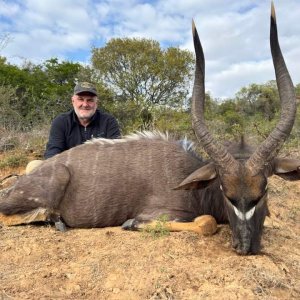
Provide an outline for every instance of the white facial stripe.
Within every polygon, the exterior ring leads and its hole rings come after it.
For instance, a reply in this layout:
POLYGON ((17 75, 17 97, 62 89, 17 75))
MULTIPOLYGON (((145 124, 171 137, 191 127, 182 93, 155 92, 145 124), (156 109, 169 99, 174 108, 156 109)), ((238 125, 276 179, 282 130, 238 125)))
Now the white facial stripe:
POLYGON ((243 221, 245 220, 249 221, 252 217, 254 214, 255 210, 255 206, 247 212, 244 214, 240 211, 234 206, 232 204, 235 213, 238 218, 243 221))
POLYGON ((233 205, 234 211, 237 217, 241 220, 245 220, 245 217, 242 212, 241 212, 234 206, 233 205))
POLYGON ((255 206, 247 212, 246 211, 245 216, 246 220, 250 220, 254 214, 256 206, 255 208, 255 206))

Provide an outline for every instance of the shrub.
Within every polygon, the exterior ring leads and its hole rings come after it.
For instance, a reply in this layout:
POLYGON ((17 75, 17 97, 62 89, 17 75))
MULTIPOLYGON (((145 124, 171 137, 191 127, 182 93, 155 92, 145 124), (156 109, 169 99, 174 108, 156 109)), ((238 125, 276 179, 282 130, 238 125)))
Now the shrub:
POLYGON ((0 163, 0 169, 11 168, 24 167, 28 163, 28 159, 25 153, 15 153, 4 158, 0 163))
POLYGON ((157 238, 169 235, 170 233, 169 229, 167 228, 166 224, 169 220, 169 219, 168 215, 164 214, 163 214, 156 219, 155 224, 154 226, 148 225, 147 224, 143 230, 143 231, 146 235, 150 235, 153 238, 157 238))

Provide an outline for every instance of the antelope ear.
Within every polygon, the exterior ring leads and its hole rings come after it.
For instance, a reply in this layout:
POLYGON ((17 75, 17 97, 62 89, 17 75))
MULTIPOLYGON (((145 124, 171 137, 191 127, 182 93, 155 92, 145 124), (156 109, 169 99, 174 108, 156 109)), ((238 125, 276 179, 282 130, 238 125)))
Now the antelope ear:
POLYGON ((300 160, 295 159, 281 158, 276 158, 274 161, 274 174, 275 174, 283 178, 283 179, 293 181, 300 180, 300 160))
POLYGON ((191 174, 185 179, 176 187, 175 186, 174 190, 182 190, 201 189, 207 187, 208 185, 212 183, 217 176, 217 173, 215 169, 215 165, 212 163, 210 163, 198 169, 191 174))

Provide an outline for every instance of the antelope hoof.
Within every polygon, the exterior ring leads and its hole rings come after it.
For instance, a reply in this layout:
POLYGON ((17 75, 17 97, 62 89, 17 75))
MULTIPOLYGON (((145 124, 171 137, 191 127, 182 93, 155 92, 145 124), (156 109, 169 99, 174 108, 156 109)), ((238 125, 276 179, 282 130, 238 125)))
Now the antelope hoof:
POLYGON ((66 225, 60 220, 56 222, 55 223, 55 227, 58 231, 62 232, 66 232, 67 230, 66 225))
POLYGON ((121 229, 127 230, 131 230, 135 231, 138 230, 137 225, 137 223, 135 219, 129 219, 123 223, 121 227, 123 228, 121 229))

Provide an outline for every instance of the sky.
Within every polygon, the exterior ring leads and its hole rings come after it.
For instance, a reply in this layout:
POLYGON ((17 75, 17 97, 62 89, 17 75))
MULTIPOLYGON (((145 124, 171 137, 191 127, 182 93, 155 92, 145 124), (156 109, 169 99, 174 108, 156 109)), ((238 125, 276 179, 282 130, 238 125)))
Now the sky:
MULTIPOLYGON (((275 78, 269 45, 270 1, 264 0, 125 0, 0 0, 0 56, 5 56, 10 63, 20 65, 26 61, 30 61, 37 64, 54 57, 64 60, 89 64, 90 60, 92 47, 103 47, 112 38, 123 37, 149 38, 158 41, 163 49, 172 46, 193 51, 191 23, 194 18, 200 36, 206 60, 206 90, 215 98, 226 99, 234 96, 240 89, 253 83, 262 84, 275 78)), ((300 83, 300 0, 274 0, 276 11, 280 45, 294 84, 300 83)))

